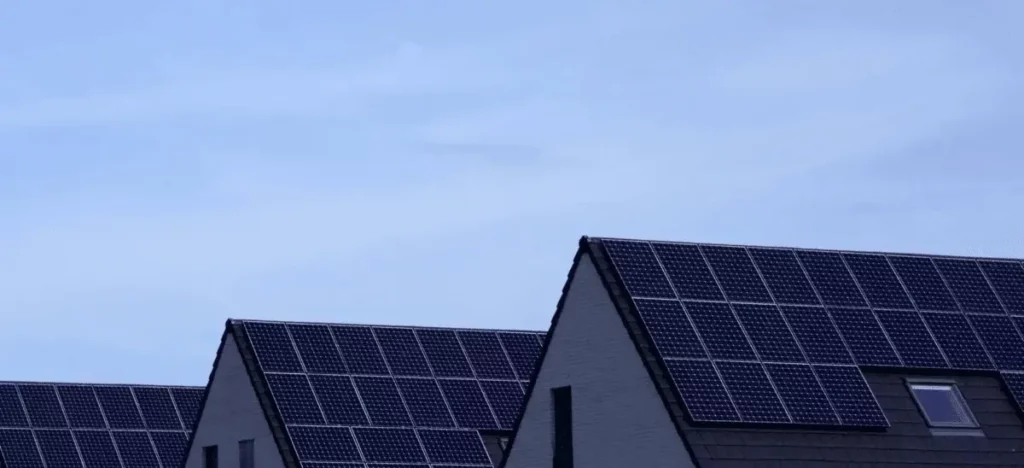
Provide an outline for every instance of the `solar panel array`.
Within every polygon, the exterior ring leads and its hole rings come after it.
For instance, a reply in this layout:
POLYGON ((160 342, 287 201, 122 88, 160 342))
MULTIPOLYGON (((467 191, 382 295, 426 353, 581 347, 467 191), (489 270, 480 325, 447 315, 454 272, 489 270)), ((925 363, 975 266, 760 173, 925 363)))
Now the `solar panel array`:
POLYGON ((861 373, 861 368, 903 368, 998 372, 1018 403, 1024 410, 1024 267, 1019 261, 945 257, 599 239, 625 286, 689 414, 694 422, 770 424, 882 428, 890 425, 861 373))
POLYGON ((183 460, 187 441, 198 413, 204 389, 200 387, 171 387, 54 383, 0 382, 0 466, 10 468, 177 468, 183 460))
POLYGON ((245 321, 236 323, 247 336, 302 466, 361 466, 365 463, 395 463, 405 467, 492 466, 480 430, 512 430, 541 349, 543 333, 527 332, 245 321))

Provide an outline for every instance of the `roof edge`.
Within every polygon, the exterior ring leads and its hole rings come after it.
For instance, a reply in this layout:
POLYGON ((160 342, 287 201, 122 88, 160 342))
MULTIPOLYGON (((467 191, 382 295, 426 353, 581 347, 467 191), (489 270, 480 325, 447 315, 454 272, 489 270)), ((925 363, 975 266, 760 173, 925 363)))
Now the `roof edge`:
POLYGON ((218 349, 208 377, 207 383, 203 391, 203 395, 200 401, 200 406, 199 413, 195 416, 193 424, 189 431, 191 435, 188 439, 183 457, 178 468, 186 468, 189 455, 191 451, 197 430, 202 420, 202 416, 205 411, 207 401, 210 390, 223 353, 230 326, 230 320, 225 325, 225 329, 222 335, 218 349))

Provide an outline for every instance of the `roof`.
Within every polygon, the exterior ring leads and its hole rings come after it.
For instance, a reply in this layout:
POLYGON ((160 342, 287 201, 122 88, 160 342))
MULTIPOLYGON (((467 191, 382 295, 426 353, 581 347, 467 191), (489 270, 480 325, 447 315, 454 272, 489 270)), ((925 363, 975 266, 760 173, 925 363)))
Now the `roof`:
POLYGON ((228 320, 218 360, 228 336, 233 337, 286 466, 297 467, 303 462, 408 463, 457 464, 467 466, 492 466, 482 435, 510 431, 520 410, 525 382, 531 377, 540 349, 543 332, 347 324, 228 320))
MULTIPOLYGON (((1015 402, 1019 414, 1024 405, 1024 266, 1020 260, 730 245, 583 237, 563 292, 563 302, 581 256, 589 255, 649 371, 684 443, 687 428, 751 429, 848 433, 885 433, 891 424, 864 376, 864 372, 989 376, 998 380, 1015 402)), ((551 325, 557 328, 562 308, 561 301, 551 325)), ((545 342, 541 362, 549 348, 545 342)))
POLYGON ((0 382, 0 465, 9 468, 24 468, 71 466, 90 468, 105 468, 125 466, 154 466, 175 467, 181 463, 191 427, 198 412, 203 387, 110 384, 36 382, 0 382))

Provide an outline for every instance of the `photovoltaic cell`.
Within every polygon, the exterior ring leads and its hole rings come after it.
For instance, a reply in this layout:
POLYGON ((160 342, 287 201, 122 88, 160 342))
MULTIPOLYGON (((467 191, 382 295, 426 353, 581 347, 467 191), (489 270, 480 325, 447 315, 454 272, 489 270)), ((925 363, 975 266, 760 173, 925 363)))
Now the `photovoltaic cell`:
POLYGON ((832 403, 843 425, 871 427, 888 427, 888 423, 874 396, 858 368, 854 366, 813 366, 825 391, 832 403))
POLYGON ((266 373, 265 377, 278 408, 286 424, 325 424, 324 419, 306 375, 296 374, 278 374, 266 373))
POLYGON ((1001 375, 1004 384, 1021 411, 1024 411, 1024 373, 1012 372, 1002 372, 1001 375))
POLYGON ((512 430, 516 419, 523 404, 524 394, 518 382, 514 381, 486 380, 481 380, 480 383, 486 397, 497 418, 499 428, 506 430, 512 430))
POLYGON ((1010 314, 1024 315, 1024 269, 1019 262, 979 261, 978 263, 1006 309, 1010 314))
POLYGON ((439 463, 489 465, 491 462, 479 434, 472 431, 442 430, 420 430, 419 433, 428 457, 428 461, 432 463, 439 463))
POLYGON ((44 466, 31 431, 26 429, 0 429, 0 447, 3 447, 3 459, 6 463, 8 468, 44 468, 44 466))
POLYGON ((348 376, 324 375, 310 374, 309 380, 328 424, 335 425, 364 425, 368 424, 367 418, 351 380, 348 376))
POLYGON ((433 379, 401 378, 395 380, 408 407, 415 425, 423 427, 454 427, 455 423, 437 384, 433 379))
POLYGON ((734 247, 702 246, 701 248, 728 299, 733 301, 772 303, 772 300, 752 261, 743 248, 734 247))
POLYGON ((740 417, 733 405, 727 392, 713 365, 709 361, 666 359, 665 364, 670 375, 685 405, 692 420, 700 422, 740 422, 740 417))
POLYGON ((163 464, 164 468, 171 468, 180 466, 181 461, 185 459, 185 453, 187 445, 187 439, 184 432, 151 432, 150 434, 153 440, 158 455, 163 464))
POLYGON ((107 428, 93 389, 89 386, 69 385, 58 385, 57 390, 72 428, 79 429, 92 429, 107 428))
POLYGON ((115 431, 110 434, 112 434, 119 452, 124 463, 125 468, 160 468, 159 462, 149 437, 147 433, 143 431, 115 431))
POLYGON ((878 255, 859 254, 845 253, 843 257, 867 297, 870 304, 873 308, 913 309, 914 307, 895 274, 884 256, 878 255))
MULTIPOLYGON (((75 430, 73 434, 76 441, 86 468, 108 468, 122 466, 115 449, 110 433, 106 431, 75 430)), ((181 457, 173 460, 176 463, 181 460, 181 457)))
POLYGON ((287 330, 284 324, 257 322, 246 322, 245 331, 253 347, 256 356, 264 372, 303 372, 302 367, 287 330))
POLYGON ((144 429, 145 427, 140 413, 130 389, 123 386, 98 386, 94 389, 110 428, 117 429, 144 429))
POLYGON ((39 445, 40 451, 48 468, 83 468, 82 461, 75 446, 70 430, 44 429, 34 430, 35 437, 39 445))
POLYGON ((293 426, 288 429, 299 460, 307 461, 338 462, 355 462, 362 460, 351 433, 348 428, 339 427, 293 426))
POLYGON ((498 332, 498 337, 507 353, 517 375, 520 380, 530 380, 535 366, 540 354, 541 344, 533 334, 521 333, 498 332))
POLYGON ((13 385, 0 385, 0 427, 28 427, 28 420, 25 411, 18 394, 17 388, 13 385))
POLYGON ((402 328, 378 327, 373 329, 384 355, 393 375, 400 376, 431 376, 431 371, 416 339, 414 332, 410 329, 402 328))
POLYGON ((913 311, 877 310, 876 315, 890 337, 895 348, 905 365, 911 367, 936 368, 947 368, 947 364, 920 315, 913 311))
POLYGON ((759 249, 753 248, 749 250, 751 256, 759 268, 766 283, 776 302, 780 304, 811 305, 821 305, 803 270, 792 251, 777 249, 759 249))
POLYGON ((949 361, 952 367, 962 369, 993 369, 992 363, 964 315, 958 313, 957 314, 922 312, 923 317, 949 361))
POLYGON ((968 314, 968 318, 974 327, 982 342, 988 350, 1000 370, 1024 370, 1024 341, 1018 333, 1009 317, 1004 315, 984 315, 968 314))
POLYGON ((733 401, 739 412, 742 421, 748 422, 771 423, 787 423, 791 421, 785 410, 764 369, 760 363, 725 361, 717 361, 715 364, 719 371, 726 388, 733 397, 733 401))
POLYGON ((448 404, 452 411, 457 425, 463 428, 480 429, 497 429, 497 424, 477 382, 473 380, 453 379, 439 379, 438 382, 448 404))
POLYGON ((508 379, 513 381, 516 377, 495 333, 482 331, 468 331, 464 330, 456 332, 458 336, 474 370, 477 378, 508 379))
POLYGON ((826 306, 838 306, 863 307, 867 305, 850 273, 846 267, 840 255, 836 253, 815 251, 796 251, 797 256, 804 267, 812 283, 826 306))
POLYGON ((30 423, 34 428, 67 428, 68 426, 54 386, 41 384, 22 384, 17 386, 28 414, 30 423))
POLYGON ((616 240, 604 240, 602 243, 612 262, 615 266, 628 292, 634 297, 665 298, 677 298, 674 293, 650 245, 645 242, 622 241, 616 240))
POLYGON ((331 329, 342 355, 350 372, 354 374, 381 375, 390 375, 379 347, 369 327, 359 326, 333 326, 331 329))
POLYGON ((176 388, 171 388, 172 395, 184 424, 185 428, 190 430, 194 427, 195 419, 199 417, 201 402, 204 393, 204 389, 198 388, 184 388, 178 387, 176 388))
POLYGON ((1005 313, 998 299, 991 289, 980 268, 977 263, 971 260, 949 259, 937 258, 933 260, 964 312, 995 313, 1005 313))
POLYGON ((717 303, 685 302, 684 305, 712 358, 721 359, 756 360, 755 354, 728 304, 717 303))
POLYGON ((347 370, 328 327, 321 325, 293 324, 287 326, 307 372, 311 373, 334 374, 346 374, 347 370))
POLYGON ((405 462, 420 462, 425 461, 425 457, 413 429, 379 428, 354 428, 355 437, 366 460, 372 462, 398 463, 405 462))
POLYGON ((147 429, 175 430, 180 431, 184 430, 173 403, 168 388, 152 387, 134 387, 135 397, 139 405, 147 429))
POLYGON ((810 366, 798 364, 784 364, 766 363, 765 367, 783 402, 788 409, 794 423, 820 425, 839 425, 840 422, 823 390, 817 380, 810 366))
POLYGON ((454 331, 450 330, 424 329, 418 329, 416 333, 433 370, 436 377, 458 377, 473 378, 472 370, 454 331))
POLYGON ((894 367, 903 365, 872 311, 867 309, 831 308, 829 312, 852 354, 857 364, 862 365, 894 367))
MULTIPOLYGON (((668 275, 671 282, 681 299, 722 301, 724 297, 701 252, 696 246, 675 244, 653 243, 653 248, 668 275)), ((669 294, 667 297, 676 298, 669 294)))
POLYGON ((633 300, 639 313, 659 352, 663 357, 698 358, 706 359, 708 357, 700 341, 692 327, 682 306, 678 301, 673 301, 642 299, 633 300))
POLYGON ((355 377, 355 384, 365 406, 371 423, 376 426, 411 426, 410 418, 393 379, 377 377, 355 377))
POLYGON ((935 266, 929 258, 919 257, 889 256, 889 260, 904 284, 914 302, 919 310, 942 311, 960 311, 958 305, 949 291, 935 266))
POLYGON ((793 335, 783 318, 777 307, 769 305, 739 304, 734 304, 733 307, 759 355, 763 361, 790 362, 805 362, 806 360, 801 352, 793 335))
POLYGON ((818 307, 796 306, 781 306, 782 311, 808 358, 811 363, 826 364, 852 364, 853 360, 824 308, 818 307))

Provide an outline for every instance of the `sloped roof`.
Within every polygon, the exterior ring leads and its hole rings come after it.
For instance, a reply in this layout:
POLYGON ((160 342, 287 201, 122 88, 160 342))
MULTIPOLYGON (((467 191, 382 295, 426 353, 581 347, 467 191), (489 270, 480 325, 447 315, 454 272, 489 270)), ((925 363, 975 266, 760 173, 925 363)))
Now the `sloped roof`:
MULTIPOLYGON (((1007 393, 1015 398, 1019 413, 1024 396, 1024 265, 1019 260, 818 250, 583 237, 563 292, 563 302, 581 255, 590 255, 674 421, 685 444, 684 428, 735 428, 884 433, 890 425, 862 372, 915 372, 998 377, 1007 393)), ((551 325, 557 327, 562 307, 561 301, 551 325)))
POLYGON ((7 468, 33 468, 47 466, 83 466, 87 468, 106 468, 126 466, 155 466, 176 467, 181 463, 191 427, 198 412, 203 387, 39 382, 0 382, 0 466, 7 468))
POLYGON ((244 320, 228 320, 224 336, 232 335, 287 467, 298 467, 301 462, 348 463, 405 463, 415 466, 455 464, 466 466, 492 466, 481 435, 510 431, 522 404, 524 386, 531 375, 540 350, 543 333, 534 331, 466 329, 244 320))

